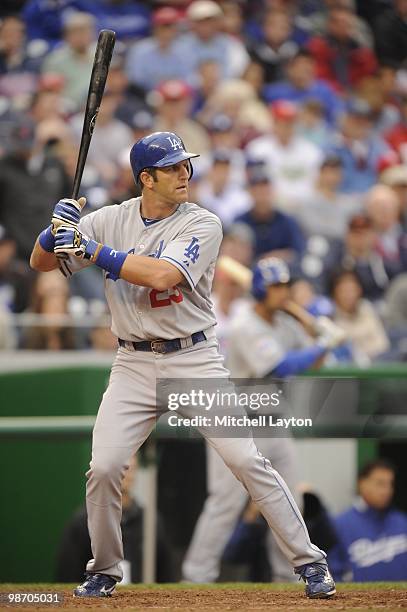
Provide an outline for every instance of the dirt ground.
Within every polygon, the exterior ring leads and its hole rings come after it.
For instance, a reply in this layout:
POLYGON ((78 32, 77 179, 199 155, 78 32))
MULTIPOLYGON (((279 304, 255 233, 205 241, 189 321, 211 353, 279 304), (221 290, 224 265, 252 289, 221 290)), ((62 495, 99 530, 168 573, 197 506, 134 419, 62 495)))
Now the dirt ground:
MULTIPOLYGON (((396 610, 407 608, 407 591, 399 589, 361 589, 343 590, 339 587, 337 595, 330 600, 310 600, 305 597, 302 590, 255 590, 220 588, 212 589, 156 589, 140 588, 135 590, 123 588, 118 589, 111 598, 101 599, 72 598, 72 590, 58 590, 64 597, 64 602, 54 608, 54 605, 40 606, 34 604, 18 606, 38 610, 72 610, 83 609, 88 610, 113 609, 143 611, 148 610, 163 610, 169 612, 195 612, 251 611, 276 610, 297 612, 315 610, 340 610, 344 611, 375 610, 396 610)), ((16 608, 17 606, 8 604, 3 600, 0 606, 0 610, 16 608)))

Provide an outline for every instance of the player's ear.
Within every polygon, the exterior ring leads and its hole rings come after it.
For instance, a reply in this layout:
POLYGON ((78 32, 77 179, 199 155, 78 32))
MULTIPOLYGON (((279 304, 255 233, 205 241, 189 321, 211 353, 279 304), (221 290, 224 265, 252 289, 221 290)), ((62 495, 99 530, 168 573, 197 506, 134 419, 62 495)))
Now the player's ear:
POLYGON ((144 170, 140 173, 139 177, 140 187, 142 188, 145 186, 151 189, 153 185, 154 182, 154 178, 151 173, 146 170, 144 170))

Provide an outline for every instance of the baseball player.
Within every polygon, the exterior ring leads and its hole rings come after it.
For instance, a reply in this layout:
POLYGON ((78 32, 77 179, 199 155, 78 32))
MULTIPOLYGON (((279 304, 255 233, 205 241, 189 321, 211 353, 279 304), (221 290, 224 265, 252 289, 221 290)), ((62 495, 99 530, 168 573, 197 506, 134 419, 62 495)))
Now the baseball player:
MULTIPOLYGON (((289 270, 281 259, 270 257, 260 261, 254 268, 251 292, 256 301, 239 308, 226 327, 222 326, 225 337, 222 343, 227 364, 232 376, 238 378, 261 378, 265 375, 284 377, 289 373, 299 373, 311 367, 341 335, 335 336, 324 331, 314 346, 311 338, 304 330, 303 326, 291 316, 282 311, 289 294, 288 284, 290 280, 289 270)), ((222 553, 247 502, 247 493, 208 445, 207 447, 207 478, 209 495, 199 518, 183 564, 183 575, 186 580, 194 582, 212 582, 218 578, 222 553)), ((293 440, 289 437, 261 437, 255 439, 256 446, 284 478, 294 496, 299 483, 297 459, 293 440)), ((270 558, 274 581, 287 581, 291 579, 289 568, 279 549, 269 536, 270 558)))
MULTIPOLYGON (((59 256, 66 275, 93 263, 104 270, 106 295, 112 317, 112 331, 118 337, 119 348, 112 369, 108 387, 101 402, 93 433, 92 457, 87 475, 86 499, 93 558, 88 562, 86 580, 73 591, 76 597, 102 597, 111 595, 122 576, 123 547, 120 528, 121 508, 121 480, 131 458, 151 432, 158 416, 155 384, 156 378, 215 378, 227 380, 229 373, 223 366, 214 330, 216 322, 211 306, 210 293, 215 264, 222 237, 221 224, 216 216, 188 200, 188 182, 192 173, 191 158, 198 156, 187 152, 181 139, 172 132, 156 132, 137 141, 130 152, 130 161, 136 182, 140 184, 141 196, 114 206, 102 208, 80 219, 82 201, 64 200, 56 204, 51 225, 40 234, 30 258, 33 269, 45 271, 57 268, 59 256)), ((335 586, 327 568, 326 554, 312 543, 296 503, 282 478, 258 451, 251 437, 229 438, 211 437, 209 429, 202 425, 200 430, 257 504, 295 570, 306 582, 306 592, 309 597, 331 597, 335 592, 335 586)), ((192 407, 179 407, 180 415, 191 416, 192 407)))

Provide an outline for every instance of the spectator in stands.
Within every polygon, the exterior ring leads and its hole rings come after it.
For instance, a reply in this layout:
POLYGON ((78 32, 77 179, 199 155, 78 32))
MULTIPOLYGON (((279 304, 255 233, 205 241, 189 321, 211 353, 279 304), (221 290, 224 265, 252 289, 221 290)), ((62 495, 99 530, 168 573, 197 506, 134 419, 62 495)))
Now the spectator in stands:
POLYGON ((298 117, 298 109, 293 103, 283 100, 274 103, 271 107, 273 122, 273 129, 272 134, 262 136, 250 142, 246 149, 249 160, 265 163, 274 185, 276 202, 279 207, 288 212, 296 210, 304 199, 310 196, 318 173, 322 155, 320 151, 316 146, 295 134, 296 124, 298 117))
POLYGON ((357 16, 362 13, 357 0, 310 0, 312 1, 305 0, 305 2, 301 1, 296 18, 296 21, 301 29, 307 33, 308 37, 325 35, 327 28, 327 24, 330 8, 338 6, 343 6, 353 11, 358 7, 358 15, 355 14, 353 34, 357 42, 363 46, 373 47, 373 37, 369 26, 364 19, 357 16))
POLYGON ((147 111, 151 114, 151 110, 146 100, 147 96, 146 92, 141 88, 133 84, 130 84, 124 68, 125 58, 125 54, 114 54, 111 63, 106 84, 106 90, 119 96, 120 102, 114 116, 125 123, 131 128, 133 127, 133 118, 139 111, 147 111))
POLYGON ((187 57, 182 52, 179 42, 180 37, 179 24, 181 20, 181 15, 175 8, 166 7, 155 10, 152 19, 153 31, 152 36, 139 41, 130 47, 127 55, 126 66, 126 72, 130 83, 138 85, 146 91, 156 88, 161 82, 173 79, 187 80, 191 76, 187 57))
POLYGON ((77 12, 68 15, 64 23, 64 43, 51 52, 46 58, 42 68, 43 72, 53 72, 62 75, 66 81, 62 95, 73 102, 78 110, 86 100, 93 61, 94 53, 95 26, 94 19, 90 14, 77 12))
POLYGON ((221 220, 223 225, 227 228, 236 216, 245 213, 250 207, 250 197, 246 190, 242 189, 240 184, 233 180, 233 169, 232 164, 233 156, 233 152, 226 149, 220 149, 212 151, 212 163, 208 173, 199 183, 197 194, 197 199, 200 205, 214 212, 221 220))
POLYGON ((63 101, 59 93, 55 91, 45 90, 39 90, 34 95, 31 101, 29 112, 31 118, 36 123, 52 118, 63 119, 65 116, 63 105, 63 101))
POLYGON ((26 97, 30 95, 35 91, 42 60, 46 49, 43 45, 30 46, 26 44, 24 22, 17 16, 11 15, 4 18, 0 23, 0 95, 10 99, 14 99, 20 98, 20 108, 23 104, 26 97))
POLYGON ((219 3, 223 12, 222 31, 236 38, 243 40, 243 36, 244 20, 242 3, 231 0, 220 0, 219 3))
POLYGON ((254 164, 248 167, 248 183, 252 206, 249 211, 237 217, 235 221, 247 224, 253 231, 255 236, 254 249, 254 254, 256 258, 261 256, 272 255, 289 261, 294 259, 303 253, 305 246, 305 241, 302 233, 295 219, 288 215, 275 209, 275 198, 268 170, 260 164, 254 164))
POLYGON ((297 47, 302 47, 309 38, 309 34, 304 27, 303 2, 299 4, 297 0, 256 0, 246 3, 245 10, 246 15, 245 26, 245 32, 248 39, 255 40, 260 40, 264 38, 263 30, 263 26, 267 13, 272 11, 277 12, 284 13, 289 17, 292 33, 290 37, 297 47))
MULTIPOLYGON (((381 67, 379 71, 371 76, 364 78, 358 87, 357 91, 359 98, 366 101, 369 105, 371 109, 371 116, 374 132, 385 139, 387 133, 393 129, 400 122, 400 113, 398 100, 391 97, 387 89, 390 85, 386 82, 392 78, 384 76, 386 72, 390 74, 391 68, 381 67)), ((395 155, 393 159, 397 159, 395 155)))
POLYGON ((17 256, 28 261, 33 243, 41 230, 49 225, 50 205, 70 193, 71 185, 61 163, 57 158, 54 151, 55 135, 48 141, 41 140, 41 135, 45 135, 45 131, 41 129, 41 124, 35 129, 32 123, 22 118, 14 128, 13 141, 13 151, 0 161, 0 222, 17 242, 17 256))
POLYGON ((376 232, 376 240, 375 249, 381 256, 384 262, 391 266, 399 271, 407 271, 407 234, 404 232, 400 223, 400 210, 399 201, 396 193, 389 187, 385 185, 375 185, 367 195, 366 202, 366 210, 376 232))
POLYGON ((33 286, 30 304, 27 312, 36 315, 43 315, 43 320, 36 324, 23 330, 21 341, 21 347, 25 349, 38 350, 60 350, 75 349, 75 334, 73 328, 66 325, 64 319, 68 313, 69 284, 57 268, 49 273, 39 273, 33 286))
POLYGON ((360 214, 350 218, 348 229, 345 235, 344 241, 331 241, 329 252, 324 255, 324 260, 321 264, 320 269, 324 268, 322 286, 323 290, 328 292, 329 278, 339 266, 347 270, 356 272, 363 288, 363 293, 366 298, 373 301, 380 300, 391 279, 400 272, 400 267, 389 265, 389 262, 384 262, 383 257, 375 250, 376 236, 370 217, 360 214))
MULTIPOLYGON (((142 581, 143 533, 144 510, 134 498, 133 493, 135 479, 137 475, 137 460, 134 456, 124 476, 122 483, 122 505, 123 511, 121 525, 123 541, 125 563, 124 572, 124 583, 137 583, 142 581)), ((90 539, 88 531, 86 506, 79 508, 67 524, 62 535, 57 555, 56 572, 55 578, 57 582, 79 582, 83 579, 88 559, 92 556, 90 539)), ((173 582, 172 555, 161 516, 157 515, 156 582, 173 582)))
POLYGON ((371 303, 363 297, 363 288, 357 273, 347 270, 339 270, 331 280, 330 294, 335 304, 335 311, 333 319, 346 333, 352 344, 356 353, 366 355, 368 359, 374 359, 390 348, 389 341, 383 326, 371 303))
POLYGON ((340 190, 345 193, 363 193, 376 183, 380 164, 390 153, 389 147, 381 138, 374 134, 371 108, 366 102, 360 99, 353 99, 348 102, 346 110, 340 122, 340 131, 335 136, 329 149, 341 159, 343 168, 343 178, 340 190))
POLYGON ((406 24, 407 16, 407 4, 406 0, 394 0, 391 7, 389 6, 388 10, 378 16, 373 25, 373 30, 375 41, 375 48, 377 56, 382 60, 391 61, 400 65, 406 60, 407 38, 407 28, 406 24))
POLYGON ((63 24, 68 15, 74 11, 87 11, 86 0, 53 0, 52 3, 41 0, 27 0, 24 4, 22 15, 26 25, 27 31, 27 35, 30 40, 44 40, 50 49, 59 44, 63 36, 63 24))
POLYGON ((385 170, 380 176, 380 182, 392 188, 398 197, 400 213, 400 221, 403 227, 404 231, 407 231, 407 165, 395 165, 385 170))
POLYGON ((210 145, 209 138, 205 129, 197 122, 189 117, 192 106, 192 89, 186 82, 179 80, 170 80, 161 83, 156 92, 156 109, 157 113, 154 126, 156 131, 171 131, 177 133, 182 139, 189 150, 197 150, 203 153, 210 151, 210 145))
POLYGON ((41 55, 36 57, 35 49, 32 49, 30 54, 27 50, 25 32, 25 25, 22 19, 16 15, 10 15, 2 20, 0 24, 0 75, 15 73, 22 73, 29 72, 34 73, 38 73, 40 68, 42 56, 45 49, 40 47, 41 55))
MULTIPOLYGON (((243 190, 246 184, 245 169, 245 157, 243 152, 240 147, 240 140, 241 130, 237 128, 234 119, 223 113, 215 113, 205 124, 209 134, 212 150, 228 150, 230 159, 230 171, 231 169, 230 180, 235 185, 239 185, 243 190)), ((209 153, 207 162, 208 170, 211 166, 211 156, 209 153)))
POLYGON ((196 79, 197 79, 194 100, 194 104, 192 112, 193 116, 199 120, 200 116, 200 112, 205 106, 210 98, 215 92, 221 81, 221 68, 217 62, 213 60, 205 60, 198 65, 196 79))
POLYGON ((44 2, 44 0, 28 0, 24 5, 23 16, 27 25, 29 39, 41 39, 46 41, 52 49, 60 42, 63 35, 63 25, 66 19, 73 11, 84 12, 93 14, 97 21, 97 29, 114 29, 119 40, 133 39, 148 35, 150 26, 150 10, 141 2, 134 0, 52 0, 52 2, 44 2))
POLYGON ((264 83, 269 84, 281 80, 284 76, 287 63, 294 56, 298 50, 298 45, 292 38, 293 33, 290 18, 286 11, 278 10, 269 10, 265 15, 262 24, 260 36, 253 39, 253 42, 249 46, 249 51, 252 61, 261 66, 263 70, 264 83))
POLYGON ((220 255, 228 255, 248 268, 252 267, 253 263, 255 236, 254 231, 245 222, 234 222, 225 233, 221 246, 220 255))
POLYGON ((221 113, 214 113, 208 120, 206 125, 211 141, 211 147, 214 149, 228 149, 233 151, 240 150, 239 134, 233 119, 228 115, 221 113))
POLYGON ((394 490, 395 468, 383 458, 368 463, 360 470, 358 478, 358 497, 351 508, 337 517, 335 523, 338 543, 328 554, 329 565, 335 579, 359 582, 382 581, 401 581, 407 579, 407 515, 391 507, 394 490))
POLYGON ((308 49, 300 49, 295 55, 288 60, 285 72, 286 79, 266 86, 264 89, 263 95, 266 102, 271 103, 281 99, 285 99, 295 103, 302 103, 310 99, 319 101, 323 107, 325 119, 330 123, 334 123, 337 117, 344 107, 341 100, 328 83, 316 78, 316 63, 314 58, 308 49))
POLYGON ((303 206, 298 209, 297 218, 306 236, 321 235, 329 239, 333 238, 342 239, 346 232, 349 218, 361 210, 361 203, 359 198, 353 198, 339 192, 339 187, 342 180, 342 163, 339 157, 327 155, 321 164, 318 178, 315 187, 310 196, 304 200, 303 206))
POLYGON ((325 35, 312 38, 308 43, 308 47, 316 60, 317 76, 326 81, 337 90, 346 92, 357 86, 364 77, 373 73, 376 68, 376 60, 372 51, 367 47, 360 45, 354 37, 355 23, 355 15, 351 8, 338 4, 330 9, 327 22, 325 35))
POLYGON ((401 121, 391 129, 385 136, 386 140, 397 153, 401 162, 407 165, 407 91, 403 96, 401 102, 401 121))
POLYGON ((222 78, 237 78, 241 76, 246 68, 249 60, 247 52, 243 44, 237 39, 222 31, 223 12, 219 5, 211 0, 196 0, 188 7, 187 16, 189 24, 189 30, 180 40, 183 57, 188 59, 191 73, 196 73, 200 64, 207 60, 215 60, 221 68, 222 78))
POLYGON ((201 120, 206 124, 214 114, 220 113, 229 116, 233 121, 239 137, 240 145, 244 147, 251 139, 270 130, 271 124, 270 114, 266 106, 258 97, 255 89, 249 82, 242 79, 230 79, 221 82, 208 100, 200 115, 201 120))

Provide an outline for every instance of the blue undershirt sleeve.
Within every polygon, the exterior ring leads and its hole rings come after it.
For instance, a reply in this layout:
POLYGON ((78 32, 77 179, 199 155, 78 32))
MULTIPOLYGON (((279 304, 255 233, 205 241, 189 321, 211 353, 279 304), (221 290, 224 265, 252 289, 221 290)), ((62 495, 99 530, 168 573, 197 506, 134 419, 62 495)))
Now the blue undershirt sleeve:
POLYGON ((277 364, 270 374, 277 377, 284 377, 301 373, 313 365, 313 363, 325 354, 326 348, 316 345, 299 350, 295 350, 289 351, 285 354, 283 359, 277 364))

